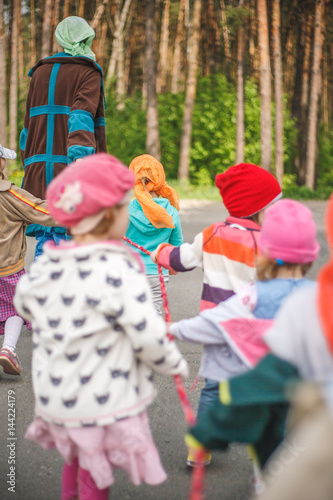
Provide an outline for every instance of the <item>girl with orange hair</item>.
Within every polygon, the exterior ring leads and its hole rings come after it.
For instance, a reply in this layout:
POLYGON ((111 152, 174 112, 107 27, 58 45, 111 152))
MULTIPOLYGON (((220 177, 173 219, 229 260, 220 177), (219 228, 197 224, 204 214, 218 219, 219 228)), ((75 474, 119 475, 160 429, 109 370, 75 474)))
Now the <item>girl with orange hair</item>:
MULTIPOLYGON (((129 167, 135 176, 134 192, 136 197, 129 205, 129 224, 126 237, 152 252, 160 243, 167 243, 179 247, 183 242, 182 230, 179 215, 179 198, 177 192, 166 183, 163 165, 151 155, 143 154, 133 159, 129 167)), ((148 280, 152 291, 154 304, 160 315, 162 302, 157 265, 152 262, 149 256, 138 250, 144 263, 148 280)), ((163 269, 165 283, 168 283, 168 271, 163 269)))

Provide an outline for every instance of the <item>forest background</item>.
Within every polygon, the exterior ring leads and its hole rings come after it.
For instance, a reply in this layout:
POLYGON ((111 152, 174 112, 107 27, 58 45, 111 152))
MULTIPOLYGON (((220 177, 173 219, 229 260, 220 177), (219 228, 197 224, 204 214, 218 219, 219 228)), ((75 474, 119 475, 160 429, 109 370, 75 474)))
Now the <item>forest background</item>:
MULTIPOLYGON (((107 105, 106 116, 108 151, 128 165, 134 156, 147 152, 160 159, 165 167, 167 177, 180 191, 180 196, 201 197, 218 197, 217 190, 213 188, 215 175, 232 165, 243 161, 260 165, 276 175, 287 196, 299 198, 327 198, 333 190, 333 25, 332 0, 39 0, 0 0, 0 143, 18 151, 29 83, 28 71, 39 59, 61 51, 53 35, 58 22, 69 15, 83 16, 96 31, 93 49, 103 70, 107 105)), ((10 170, 11 178, 19 185, 23 171, 19 160, 10 170)))

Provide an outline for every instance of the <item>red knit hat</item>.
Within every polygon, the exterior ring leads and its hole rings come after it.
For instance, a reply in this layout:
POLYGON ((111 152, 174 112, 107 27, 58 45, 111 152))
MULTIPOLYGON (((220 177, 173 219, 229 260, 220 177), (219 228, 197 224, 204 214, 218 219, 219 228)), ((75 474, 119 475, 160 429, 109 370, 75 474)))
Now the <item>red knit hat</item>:
POLYGON ((216 175, 215 182, 216 186, 219 190, 224 204, 230 215, 237 217, 248 217, 253 215, 268 206, 268 205, 282 196, 281 188, 273 175, 257 165, 241 163, 226 170, 224 173, 216 175))

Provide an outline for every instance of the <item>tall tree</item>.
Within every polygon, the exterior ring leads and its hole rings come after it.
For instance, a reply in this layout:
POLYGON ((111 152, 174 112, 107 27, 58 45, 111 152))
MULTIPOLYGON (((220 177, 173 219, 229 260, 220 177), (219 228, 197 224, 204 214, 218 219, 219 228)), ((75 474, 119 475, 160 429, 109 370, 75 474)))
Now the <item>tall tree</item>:
POLYGON ((181 70, 181 59, 182 41, 184 37, 184 24, 185 4, 185 0, 180 0, 179 7, 176 36, 174 47, 173 61, 172 68, 172 73, 171 92, 176 95, 179 91, 179 85, 181 70))
POLYGON ((255 8, 255 0, 251 0, 250 6, 250 10, 251 14, 249 20, 249 51, 252 69, 252 74, 255 79, 259 78, 258 77, 259 64, 258 57, 258 52, 256 46, 256 38, 257 28, 255 8))
POLYGON ((108 3, 108 0, 100 0, 96 7, 96 10, 93 18, 90 24, 93 29, 96 29, 103 15, 108 3))
POLYGON ((10 129, 9 136, 10 149, 17 150, 17 116, 18 94, 18 28, 17 24, 18 20, 18 9, 20 8, 20 4, 19 0, 13 0, 12 7, 12 19, 11 42, 11 58, 10 81, 10 91, 9 114, 9 125, 10 129))
POLYGON ((52 47, 51 52, 54 53, 58 52, 59 48, 55 35, 55 31, 57 26, 59 22, 60 14, 60 0, 55 0, 54 3, 54 7, 52 21, 52 29, 53 33, 52 40, 52 47))
MULTIPOLYGON (((126 24, 129 19, 129 11, 131 4, 132 0, 125 0, 125 1, 121 9, 121 0, 116 0, 114 6, 114 19, 113 22, 110 16, 108 18, 109 26, 113 35, 113 39, 112 46, 111 55, 107 71, 106 82, 109 82, 111 78, 115 76, 116 72, 117 62, 118 62, 124 59, 118 56, 119 46, 124 43, 124 32, 126 24)), ((123 46, 119 48, 123 53, 123 46)), ((118 75, 119 73, 119 67, 118 69, 118 75)))
POLYGON ((1 111, 0 116, 0 143, 6 146, 7 142, 7 136, 6 129, 7 115, 6 92, 6 38, 4 16, 4 1, 0 0, 0 107, 1 111))
POLYGON ((191 33, 189 41, 188 62, 188 72, 186 84, 185 106, 183 120, 181 141, 180 150, 180 161, 178 175, 179 180, 187 180, 189 177, 189 168, 190 150, 192 130, 192 119, 196 93, 198 61, 198 55, 200 31, 200 27, 202 4, 202 0, 195 0, 193 10, 191 33))
MULTIPOLYGON (((236 144, 236 165, 244 161, 245 134, 244 127, 244 63, 245 41, 245 28, 243 21, 239 27, 237 39, 238 39, 237 54, 237 121, 236 144)), ((240 0, 239 5, 240 8, 244 5, 244 0, 240 0)))
POLYGON ((65 18, 71 15, 72 5, 70 4, 72 4, 71 0, 65 0, 64 3, 63 18, 65 18))
POLYGON ((168 53, 169 31, 169 20, 170 0, 164 0, 164 6, 162 19, 161 30, 160 49, 159 51, 160 55, 159 59, 157 79, 157 93, 163 93, 166 91, 167 81, 168 59, 168 53))
POLYGON ((225 63, 225 67, 228 75, 229 71, 229 66, 231 58, 231 52, 230 47, 229 34, 227 22, 226 8, 224 0, 220 0, 221 14, 223 37, 224 47, 225 63))
POLYGON ((306 186, 314 190, 315 182, 315 174, 317 139, 318 107, 318 103, 321 90, 321 65, 326 17, 325 14, 325 8, 328 0, 316 0, 313 49, 313 59, 311 71, 311 84, 309 102, 308 124, 307 143, 306 166, 306 186))
POLYGON ((263 168, 269 171, 271 170, 271 135, 272 133, 271 128, 272 124, 271 113, 271 79, 268 30, 267 7, 266 0, 257 0, 258 33, 258 37, 260 58, 260 88, 261 110, 260 118, 261 132, 261 164, 263 168))
POLYGON ((275 106, 275 168, 276 176, 280 186, 282 186, 284 166, 283 165, 283 101, 282 78, 282 63, 281 52, 280 29, 280 0, 272 0, 272 39, 273 51, 274 73, 275 106))
POLYGON ((301 42, 303 47, 302 54, 301 80, 300 84, 301 86, 299 104, 299 109, 296 115, 297 119, 298 146, 295 157, 295 165, 298 178, 298 182, 301 186, 305 184, 305 170, 306 162, 307 140, 307 131, 308 121, 307 119, 309 103, 309 85, 310 69, 311 47, 311 36, 314 22, 314 18, 312 6, 306 6, 306 10, 302 19, 302 33, 301 42))
POLYGON ((146 7, 145 11, 146 15, 146 69, 147 95, 147 125, 146 148, 146 152, 159 160, 160 158, 160 145, 158 119, 156 87, 156 32, 155 9, 155 0, 146 0, 146 7))
POLYGON ((23 82, 24 65, 23 54, 23 43, 22 22, 22 16, 21 5, 19 5, 18 12, 18 65, 18 70, 19 82, 21 86, 23 82))
POLYGON ((53 9, 53 0, 45 0, 44 9, 44 14, 42 32, 42 40, 41 57, 44 58, 49 56, 51 52, 51 39, 52 41, 51 34, 52 19, 53 9))
POLYGON ((85 9, 85 0, 80 0, 79 2, 78 15, 79 17, 83 17, 84 19, 85 9))
POLYGON ((36 27, 35 6, 35 0, 31 0, 30 3, 31 28, 31 32, 30 49, 31 53, 30 66, 33 66, 37 61, 36 39, 36 27))

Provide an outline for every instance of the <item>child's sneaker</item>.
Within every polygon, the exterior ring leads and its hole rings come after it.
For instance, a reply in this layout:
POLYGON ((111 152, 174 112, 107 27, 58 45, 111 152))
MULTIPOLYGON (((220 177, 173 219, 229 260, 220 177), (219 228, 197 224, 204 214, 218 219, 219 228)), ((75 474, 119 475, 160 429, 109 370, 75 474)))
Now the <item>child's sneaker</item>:
POLYGON ((0 351, 0 365, 3 367, 4 373, 12 375, 20 375, 21 373, 21 365, 17 355, 13 350, 8 347, 2 347, 0 351))
POLYGON ((206 466, 210 464, 211 460, 211 454, 210 452, 206 452, 203 457, 202 461, 198 462, 196 459, 196 458, 192 452, 190 451, 188 454, 187 461, 188 462, 186 462, 188 466, 193 467, 206 466))

